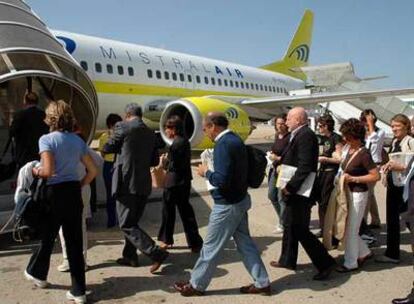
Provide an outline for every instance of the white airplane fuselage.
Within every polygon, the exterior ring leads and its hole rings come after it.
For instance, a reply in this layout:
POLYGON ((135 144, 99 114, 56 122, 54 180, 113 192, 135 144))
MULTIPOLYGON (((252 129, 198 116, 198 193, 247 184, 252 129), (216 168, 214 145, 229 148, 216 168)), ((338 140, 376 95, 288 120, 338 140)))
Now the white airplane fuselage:
POLYGON ((226 96, 238 96, 253 97, 285 95, 290 91, 304 88, 304 81, 278 73, 243 65, 144 46, 61 31, 52 31, 66 49, 84 69, 92 81, 97 91, 99 102, 99 115, 97 125, 98 129, 105 128, 105 119, 108 113, 122 114, 125 105, 132 102, 136 102, 143 105, 153 102, 166 103, 180 98, 215 95, 226 96))

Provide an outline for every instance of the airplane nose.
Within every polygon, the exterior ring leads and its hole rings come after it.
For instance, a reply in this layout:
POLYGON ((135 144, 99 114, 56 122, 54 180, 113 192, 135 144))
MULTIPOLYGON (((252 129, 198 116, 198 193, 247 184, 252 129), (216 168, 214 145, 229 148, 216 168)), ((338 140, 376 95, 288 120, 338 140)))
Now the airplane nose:
POLYGON ((62 99, 71 104, 78 124, 85 138, 92 139, 94 133, 98 111, 98 103, 96 91, 91 81, 85 72, 67 51, 74 51, 74 45, 62 40, 66 45, 66 50, 27 4, 19 0, 1 0, 0 5, 0 113, 1 117, 0 124, 1 129, 8 127, 13 114, 17 110, 23 106, 23 97, 26 91, 37 92, 41 100, 40 106, 45 107, 49 100, 55 100, 62 99))

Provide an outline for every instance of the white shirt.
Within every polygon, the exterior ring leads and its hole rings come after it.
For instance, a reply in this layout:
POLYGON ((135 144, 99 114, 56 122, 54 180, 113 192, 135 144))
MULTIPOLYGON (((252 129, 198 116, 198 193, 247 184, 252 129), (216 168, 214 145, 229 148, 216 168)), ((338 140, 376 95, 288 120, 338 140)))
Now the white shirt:
POLYGON ((224 130, 220 133, 218 134, 214 140, 216 142, 222 137, 226 134, 232 131, 230 129, 226 129, 224 130))
POLYGON ((296 128, 295 130, 291 131, 290 136, 290 137, 289 141, 291 142, 300 129, 306 126, 307 126, 307 124, 303 124, 305 125, 302 125, 296 128))
POLYGON ((365 147, 370 151, 373 161, 378 164, 382 162, 382 151, 385 139, 385 131, 381 129, 377 129, 377 130, 371 133, 366 139, 365 147))

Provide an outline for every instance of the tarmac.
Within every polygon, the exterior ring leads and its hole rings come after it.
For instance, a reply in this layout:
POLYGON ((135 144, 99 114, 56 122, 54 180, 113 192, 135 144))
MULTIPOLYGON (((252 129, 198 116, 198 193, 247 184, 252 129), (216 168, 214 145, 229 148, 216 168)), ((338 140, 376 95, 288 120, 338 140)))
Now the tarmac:
MULTIPOLYGON (((229 242, 220 259, 212 281, 204 297, 185 298, 173 290, 172 284, 176 281, 189 279, 191 269, 198 257, 188 249, 179 216, 177 218, 174 247, 170 251, 170 255, 159 272, 153 275, 149 271, 151 261, 140 253, 140 267, 134 268, 118 266, 115 261, 121 254, 124 239, 118 228, 107 229, 105 209, 101 206, 89 223, 88 234, 89 243, 87 281, 88 303, 235 303, 336 303, 390 303, 392 298, 404 296, 411 290, 413 278, 413 262, 408 231, 402 229, 401 248, 401 263, 397 265, 379 264, 370 259, 359 271, 343 274, 334 272, 328 281, 313 281, 312 277, 316 271, 303 249, 299 248, 299 258, 297 271, 269 267, 270 261, 278 258, 281 248, 281 234, 273 233, 277 220, 275 212, 267 197, 267 187, 264 182, 261 187, 249 191, 252 197, 252 207, 249 213, 250 231, 259 249, 271 279, 272 296, 245 295, 239 294, 239 288, 252 282, 242 263, 233 241, 229 242)), ((23 272, 28 262, 34 243, 20 244, 13 241, 10 234, 0 236, 0 304, 66 303, 65 292, 70 288, 70 275, 56 270, 61 261, 60 245, 57 240, 51 262, 48 280, 51 284, 48 289, 39 289, 24 279, 23 272)), ((205 237, 209 215, 213 202, 206 188, 204 180, 196 175, 194 171, 194 176, 191 202, 194 207, 201 235, 205 237)), ((160 226, 161 214, 161 190, 156 190, 152 194, 141 222, 142 226, 155 240, 160 226)), ((259 125, 247 142, 266 150, 272 141, 273 128, 266 125, 259 125)), ((381 255, 385 249, 385 224, 378 230, 374 230, 378 238, 378 242, 372 249, 375 255, 381 255)), ((376 191, 382 222, 385 223, 385 188, 378 183, 376 191)), ((313 232, 318 231, 317 208, 313 207, 311 226, 313 232)), ((334 250, 330 253, 341 263, 344 253, 334 250)), ((193 171, 198 161, 194 160, 193 171)))

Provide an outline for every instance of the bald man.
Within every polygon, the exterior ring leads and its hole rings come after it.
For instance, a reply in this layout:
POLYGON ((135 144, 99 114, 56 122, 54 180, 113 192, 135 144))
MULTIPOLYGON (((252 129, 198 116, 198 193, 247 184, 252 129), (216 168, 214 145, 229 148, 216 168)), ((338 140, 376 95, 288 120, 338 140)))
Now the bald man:
POLYGON ((296 107, 289 111, 286 123, 291 133, 290 141, 282 156, 281 164, 297 167, 296 172, 282 190, 283 199, 286 203, 286 207, 284 217, 284 230, 282 244, 282 251, 279 261, 273 261, 269 264, 274 267, 279 267, 292 269, 296 269, 299 241, 317 269, 318 273, 312 278, 315 280, 325 280, 336 266, 335 260, 329 255, 324 247, 315 236, 309 231, 311 208, 314 202, 312 199, 296 194, 309 174, 317 171, 318 157, 318 143, 317 138, 313 131, 307 126, 308 118, 304 108, 296 107))

